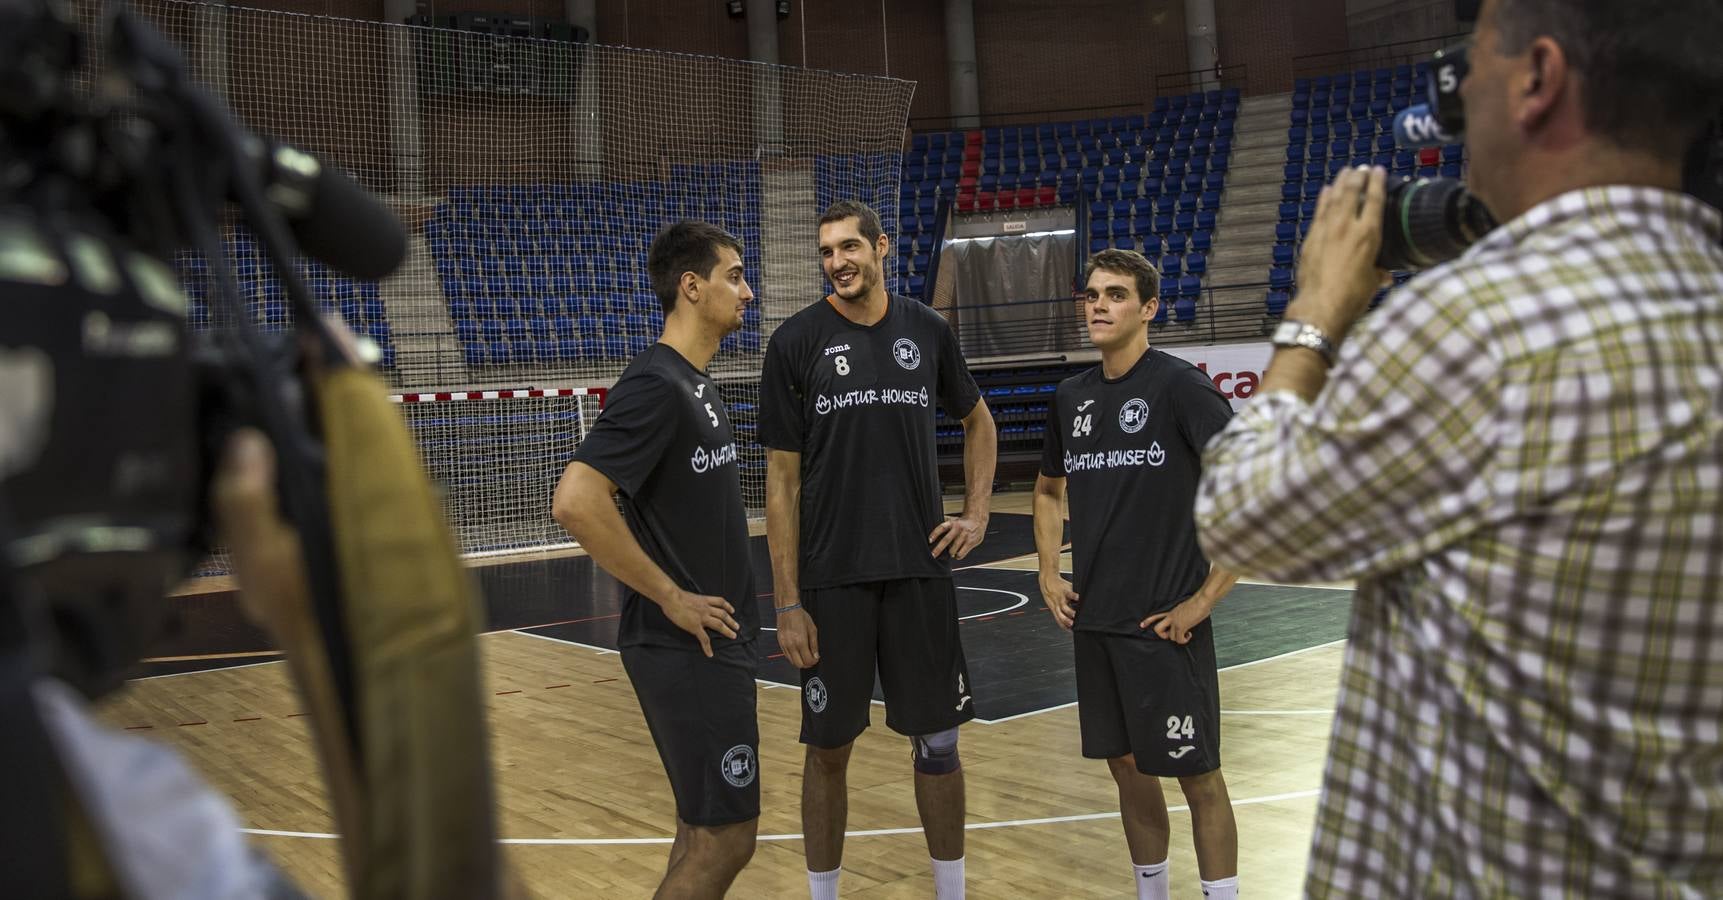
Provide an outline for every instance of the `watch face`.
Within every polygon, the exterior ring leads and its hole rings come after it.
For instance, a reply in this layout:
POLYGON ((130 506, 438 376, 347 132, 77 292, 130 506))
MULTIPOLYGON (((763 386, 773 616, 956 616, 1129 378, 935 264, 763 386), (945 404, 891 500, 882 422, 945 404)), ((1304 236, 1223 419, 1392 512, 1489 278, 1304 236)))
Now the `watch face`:
POLYGON ((1282 344, 1289 343, 1295 340, 1300 331, 1300 323, 1292 321, 1283 321, 1276 329, 1271 339, 1271 343, 1282 344))

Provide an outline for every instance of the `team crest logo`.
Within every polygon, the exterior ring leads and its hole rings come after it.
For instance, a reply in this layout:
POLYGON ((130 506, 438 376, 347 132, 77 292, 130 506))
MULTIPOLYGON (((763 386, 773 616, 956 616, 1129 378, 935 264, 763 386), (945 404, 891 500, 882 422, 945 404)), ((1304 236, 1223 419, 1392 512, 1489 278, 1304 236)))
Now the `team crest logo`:
POLYGON ((1126 433, 1135 433, 1141 430, 1146 424, 1148 413, 1148 404, 1140 398, 1133 398, 1122 407, 1119 414, 1119 426, 1126 433))
POLYGON ((710 466, 710 458, 705 448, 701 447, 696 450, 692 457, 691 462, 693 470, 697 473, 705 473, 710 466))
POLYGON ((732 786, 738 788, 746 787, 754 781, 757 773, 754 751, 749 745, 736 745, 729 749, 721 760, 720 767, 722 776, 732 786))
POLYGON ((918 368, 921 359, 921 355, 918 346, 911 340, 907 338, 902 338, 895 342, 893 349, 893 355, 896 362, 904 369, 911 370, 918 368))
POLYGON ((1157 467, 1162 466, 1166 459, 1166 454, 1163 448, 1157 442, 1153 442, 1147 452, 1146 460, 1149 466, 1157 467))
POLYGON ((812 712, 817 713, 823 712, 826 707, 828 699, 827 689, 820 677, 816 676, 807 682, 804 688, 804 695, 805 701, 812 712))
POLYGON ((817 413, 821 415, 825 415, 829 413, 832 407, 830 399, 826 395, 822 394, 816 398, 815 407, 817 413))

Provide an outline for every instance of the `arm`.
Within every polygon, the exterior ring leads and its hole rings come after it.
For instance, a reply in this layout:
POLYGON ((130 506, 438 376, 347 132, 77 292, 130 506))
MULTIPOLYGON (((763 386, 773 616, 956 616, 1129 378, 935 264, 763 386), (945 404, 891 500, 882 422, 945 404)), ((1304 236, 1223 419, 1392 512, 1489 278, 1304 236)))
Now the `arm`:
MULTIPOLYGON (((1480 311, 1476 278, 1410 285, 1366 322, 1358 339, 1342 345, 1340 363, 1329 373, 1313 351, 1285 349, 1275 355, 1261 392, 1207 448, 1195 509, 1200 539, 1209 559, 1234 571, 1290 582, 1331 581, 1395 570, 1463 538, 1485 520, 1495 502, 1490 477, 1501 372, 1491 353, 1489 313, 1480 311)), ((1347 335, 1380 281, 1373 262, 1380 239, 1381 177, 1353 170, 1325 190, 1303 255, 1299 296, 1286 315, 1321 326, 1337 341, 1347 335)))
POLYGON ((581 461, 570 462, 558 483, 553 500, 553 517, 575 538, 599 567, 659 606, 674 624, 696 637, 707 657, 713 656, 707 629, 734 639, 738 631, 733 606, 722 598, 685 592, 642 549, 615 506, 616 485, 603 474, 581 461))
POLYGON ((1060 627, 1070 630, 1074 622, 1075 607, 1079 600, 1069 581, 1063 577, 1060 565, 1062 537, 1065 517, 1066 479, 1038 474, 1033 496, 1033 526, 1039 565, 1039 583, 1044 602, 1060 627))
POLYGON ((1211 564, 1211 569, 1198 591, 1167 612, 1153 614, 1142 621, 1139 626, 1146 630, 1152 628, 1158 636, 1183 644, 1189 641, 1193 629, 1211 614, 1214 607, 1232 588, 1240 578, 1218 565, 1211 564))
POLYGON ((984 540, 990 513, 990 499, 997 458, 997 433, 993 418, 984 400, 979 400, 962 422, 965 434, 964 465, 966 491, 964 506, 958 517, 941 522, 929 536, 935 558, 949 548, 953 559, 961 560, 984 540))
POLYGON ((799 584, 799 531, 801 472, 801 453, 767 448, 767 494, 766 501, 767 534, 773 574, 774 607, 777 611, 778 640, 788 659, 798 668, 809 668, 818 662, 817 631, 810 617, 800 605, 799 584))

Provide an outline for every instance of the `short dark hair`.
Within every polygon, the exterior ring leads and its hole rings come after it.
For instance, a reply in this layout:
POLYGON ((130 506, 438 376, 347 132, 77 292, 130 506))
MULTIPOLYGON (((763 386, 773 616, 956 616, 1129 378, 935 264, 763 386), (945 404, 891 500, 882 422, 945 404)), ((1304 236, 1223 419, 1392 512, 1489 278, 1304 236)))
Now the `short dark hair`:
POLYGON ((647 265, 650 282, 666 316, 674 310, 682 273, 693 272, 706 279, 718 263, 721 248, 730 248, 740 256, 744 247, 737 238, 717 226, 697 220, 681 220, 666 226, 657 233, 649 251, 647 265))
POLYGON ((876 244, 879 238, 884 232, 880 217, 870 206, 855 200, 847 199, 832 203, 819 219, 818 226, 834 222, 839 222, 852 217, 858 219, 858 228, 863 238, 871 244, 876 244))
POLYGON ((1095 271, 1099 270, 1117 274, 1133 276, 1136 282, 1140 302, 1146 302, 1159 296, 1160 273, 1144 255, 1134 250, 1116 249, 1106 249, 1093 254, 1085 264, 1084 275, 1085 286, 1095 271))
POLYGON ((1716 111, 1723 88, 1723 3, 1707 0, 1499 0, 1494 17, 1502 54, 1519 54, 1538 36, 1549 35, 1563 50, 1571 67, 1582 74, 1581 98, 1587 128, 1626 149, 1663 153, 1683 153, 1716 111))

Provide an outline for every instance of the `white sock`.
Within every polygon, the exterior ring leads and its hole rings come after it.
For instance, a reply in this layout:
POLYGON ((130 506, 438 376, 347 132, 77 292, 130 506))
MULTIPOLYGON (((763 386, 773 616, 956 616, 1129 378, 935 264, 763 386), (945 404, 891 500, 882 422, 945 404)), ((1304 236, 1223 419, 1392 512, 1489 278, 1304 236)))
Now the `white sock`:
POLYGON ((1164 860, 1159 863, 1147 865, 1133 865, 1137 900, 1169 900, 1169 860, 1164 860))
POLYGON ((827 872, 820 872, 808 871, 808 877, 810 892, 810 900, 837 900, 838 894, 838 884, 843 869, 839 867, 827 872))
POLYGON ((1238 896, 1238 880, 1237 875, 1212 881, 1206 880, 1201 881, 1204 897, 1210 900, 1235 900, 1238 896))
POLYGON ((965 900, 965 861, 963 857, 952 860, 938 860, 930 857, 935 884, 937 900, 965 900))

